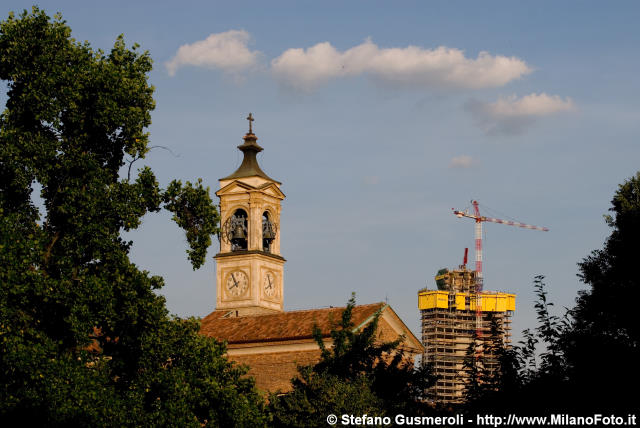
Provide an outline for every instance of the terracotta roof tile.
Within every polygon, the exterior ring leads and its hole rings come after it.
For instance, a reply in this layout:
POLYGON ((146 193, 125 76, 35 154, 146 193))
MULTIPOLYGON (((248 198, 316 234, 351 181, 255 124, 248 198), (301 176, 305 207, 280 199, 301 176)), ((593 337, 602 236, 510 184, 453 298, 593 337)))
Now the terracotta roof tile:
MULTIPOLYGON (((293 311, 274 314, 234 317, 223 317, 231 311, 224 310, 212 312, 201 321, 201 334, 221 340, 225 340, 230 344, 305 339, 311 338, 314 324, 317 324, 324 336, 329 336, 332 325, 339 323, 344 307, 338 308, 329 308, 293 311)), ((353 308, 352 322, 356 326, 362 324, 378 310, 386 306, 383 302, 366 305, 359 305, 353 308)))

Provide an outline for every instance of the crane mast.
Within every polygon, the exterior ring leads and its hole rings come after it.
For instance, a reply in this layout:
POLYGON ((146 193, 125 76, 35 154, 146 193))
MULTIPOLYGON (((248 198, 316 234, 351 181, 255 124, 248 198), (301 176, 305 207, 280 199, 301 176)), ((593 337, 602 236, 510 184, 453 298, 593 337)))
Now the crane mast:
POLYGON ((548 231, 549 229, 545 227, 540 227, 523 223, 483 216, 480 214, 478 200, 472 200, 471 203, 473 207, 473 214, 467 210, 463 211, 452 209, 454 214, 459 218, 466 217, 474 220, 475 224, 476 278, 476 334, 479 338, 482 333, 482 311, 481 306, 482 302, 481 295, 483 288, 483 264, 482 235, 483 231, 482 222, 489 222, 502 224, 524 228, 532 230, 548 231))

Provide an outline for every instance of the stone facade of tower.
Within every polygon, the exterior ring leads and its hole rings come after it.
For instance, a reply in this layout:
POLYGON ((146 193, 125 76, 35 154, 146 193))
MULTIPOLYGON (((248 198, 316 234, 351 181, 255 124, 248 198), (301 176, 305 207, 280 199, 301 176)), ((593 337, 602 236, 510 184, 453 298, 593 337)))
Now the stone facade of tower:
POLYGON ((281 202, 285 197, 280 188, 281 183, 267 176, 259 167, 256 156, 262 149, 257 143, 257 138, 251 130, 244 137, 244 144, 237 147, 243 152, 244 158, 240 167, 230 176, 220 179, 220 188, 216 194, 220 199, 221 231, 220 251, 216 256, 217 310, 228 310, 235 316, 283 312, 283 275, 285 259, 280 255, 280 222, 281 202))

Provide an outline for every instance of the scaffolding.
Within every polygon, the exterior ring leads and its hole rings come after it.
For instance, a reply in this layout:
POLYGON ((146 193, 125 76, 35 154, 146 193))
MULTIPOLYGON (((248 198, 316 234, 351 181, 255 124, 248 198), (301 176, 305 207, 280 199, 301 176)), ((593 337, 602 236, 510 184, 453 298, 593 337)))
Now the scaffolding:
POLYGON ((435 402, 446 404, 460 403, 464 401, 464 394, 468 375, 463 364, 475 336, 475 350, 481 354, 484 369, 490 373, 498 367, 497 357, 493 351, 493 347, 484 345, 492 338, 491 329, 491 319, 495 320, 500 328, 504 345, 511 346, 511 317, 515 309, 515 294, 482 291, 479 295, 476 291, 476 272, 462 266, 455 270, 441 270, 435 278, 438 290, 421 289, 418 293, 418 305, 421 313, 422 339, 425 350, 423 361, 431 364, 438 379, 435 385, 427 391, 428 398, 435 402), (479 303, 481 318, 475 308, 479 303))

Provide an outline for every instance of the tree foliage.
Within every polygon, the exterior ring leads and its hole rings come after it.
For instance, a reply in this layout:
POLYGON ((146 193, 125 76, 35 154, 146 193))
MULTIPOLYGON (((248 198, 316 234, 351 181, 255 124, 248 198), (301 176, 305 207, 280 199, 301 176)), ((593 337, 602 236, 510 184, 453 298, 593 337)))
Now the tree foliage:
POLYGON ((379 341, 377 333, 381 313, 377 312, 371 321, 361 329, 357 329, 352 321, 353 310, 355 306, 355 296, 351 296, 339 322, 331 329, 332 347, 326 346, 319 328, 314 328, 314 337, 321 351, 321 359, 316 365, 299 367, 299 376, 292 380, 293 389, 289 394, 274 395, 270 399, 274 422, 278 426, 296 427, 309 426, 325 426, 328 413, 358 415, 367 414, 376 416, 391 415, 402 413, 415 415, 424 414, 432 411, 423 401, 425 390, 435 382, 429 366, 414 367, 400 347, 405 338, 389 342, 379 341))
POLYGON ((568 312, 573 324, 561 337, 567 361, 567 373, 572 389, 578 391, 582 403, 596 408, 628 410, 637 408, 635 397, 624 390, 623 385, 637 385, 640 381, 640 370, 637 364, 640 359, 640 325, 636 313, 636 306, 640 299, 640 282, 637 270, 637 261, 640 254, 638 247, 640 240, 640 171, 619 186, 611 202, 610 215, 605 215, 605 220, 612 230, 602 249, 594 251, 579 264, 579 278, 590 287, 578 295, 576 306, 568 312), (599 391, 608 391, 604 395, 599 391))
POLYGON ((130 50, 120 35, 108 54, 71 38, 71 30, 58 15, 52 19, 35 7, 31 13, 12 14, 0 24, 0 77, 8 88, 6 109, 0 116, 0 361, 0 418, 51 425, 82 426, 223 425, 260 425, 265 421, 261 401, 250 380, 242 378, 244 372, 224 360, 224 346, 198 334, 198 321, 169 318, 164 299, 154 291, 163 286, 163 280, 137 268, 128 258, 131 243, 121 239, 121 233, 139 227, 143 216, 165 208, 173 213, 175 222, 187 232, 188 256, 195 269, 203 264, 211 235, 217 231, 218 214, 203 184, 174 181, 163 191, 149 167, 140 168, 134 178, 122 176, 128 162, 143 158, 149 149, 150 112, 154 108, 153 91, 147 80, 153 62, 136 44, 130 50), (40 188, 42 215, 34 202, 34 188, 40 188))
POLYGON ((312 366, 299 367, 299 376, 292 380, 293 390, 285 395, 272 395, 270 399, 270 411, 273 415, 273 427, 320 427, 327 426, 326 417, 331 414, 339 416, 343 414, 361 415, 365 414, 380 416, 385 414, 384 406, 380 398, 373 392, 370 379, 364 373, 348 379, 323 371, 315 371, 312 366))
POLYGON ((474 403, 482 398, 487 392, 484 387, 485 385, 482 374, 484 366, 483 356, 478 354, 478 336, 476 331, 473 331, 471 340, 465 352, 465 357, 463 361, 463 369, 466 375, 464 391, 465 400, 469 403, 474 403))

